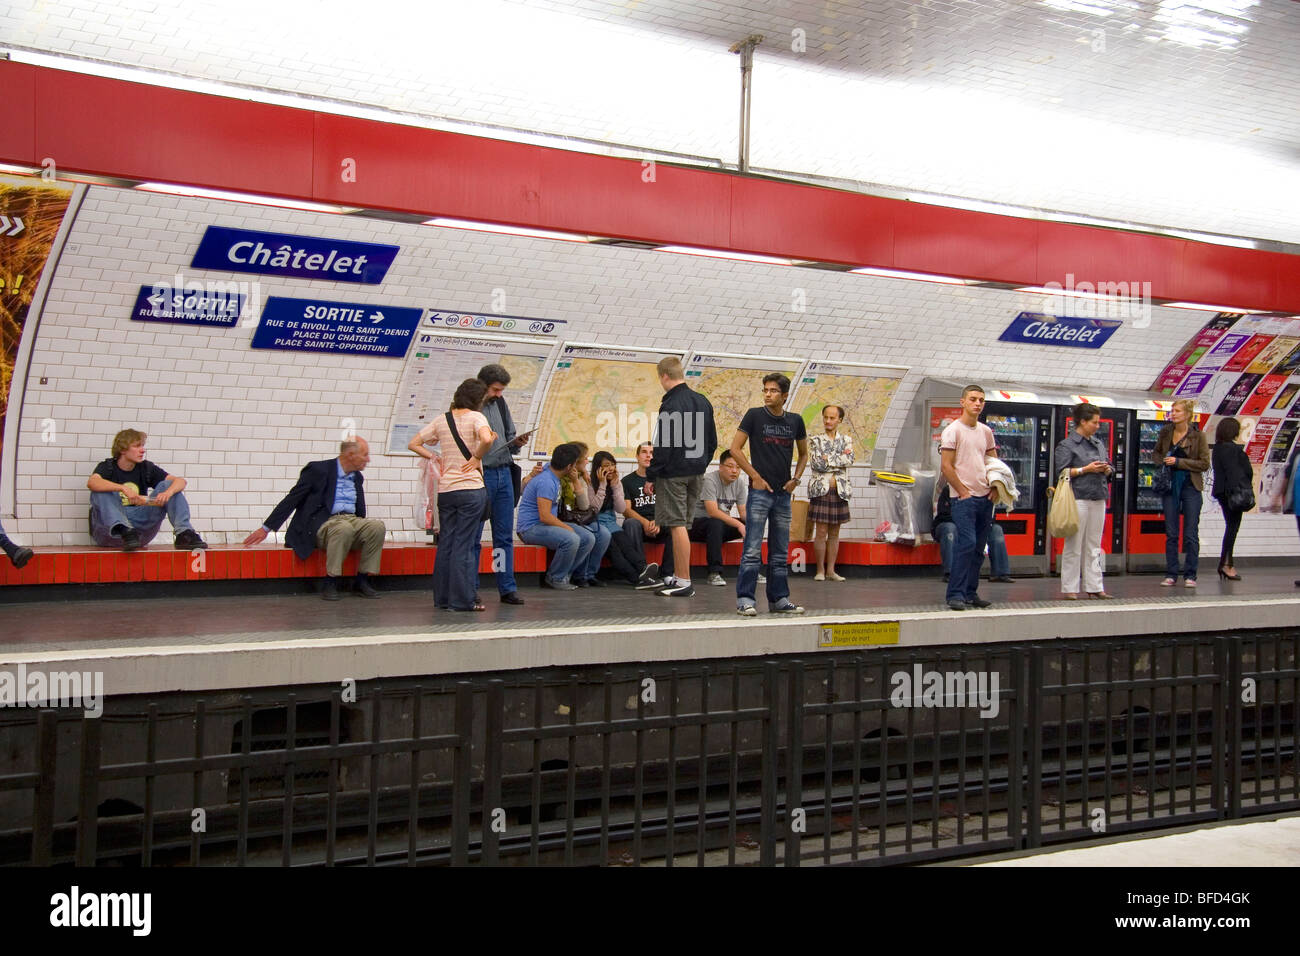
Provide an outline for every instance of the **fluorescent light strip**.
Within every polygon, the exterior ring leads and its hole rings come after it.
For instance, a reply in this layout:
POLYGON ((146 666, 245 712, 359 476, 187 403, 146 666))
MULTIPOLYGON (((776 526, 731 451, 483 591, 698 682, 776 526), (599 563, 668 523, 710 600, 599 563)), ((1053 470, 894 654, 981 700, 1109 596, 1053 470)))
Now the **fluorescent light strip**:
POLYGON ((753 254, 726 250, 720 250, 689 246, 675 245, 656 246, 657 251, 713 258, 727 259, 764 264, 782 265, 789 266, 794 264, 792 259, 753 254))
POLYGON ((977 280, 969 280, 948 276, 866 267, 848 270, 852 273, 889 278, 896 278, 950 285, 975 285, 977 280))
POLYGON ((550 239, 574 242, 589 242, 590 238, 586 235, 556 231, 456 219, 439 217, 427 220, 422 224, 474 231, 511 235, 532 238, 550 239))
POLYGON ((6 164, 0 163, 0 173, 23 175, 38 175, 41 171, 40 169, 26 166, 6 164))
POLYGON ((1115 302, 1143 302, 1140 298, 1092 292, 1085 292, 1069 289, 1055 289, 1044 287, 1017 287, 1015 291, 1034 294, 1054 295, 1065 297, 1087 298, 1115 302))
POLYGON ((1268 310, 1256 310, 1224 305, 1216 305, 1188 302, 1169 302, 1160 304, 1166 307, 1192 310, 1244 314, 1266 314, 1268 310))
POLYGON ((355 208, 252 194, 164 183, 141 183, 133 188, 142 191, 190 197, 220 200, 296 209, 306 211, 339 214, 344 214, 356 212, 355 208))

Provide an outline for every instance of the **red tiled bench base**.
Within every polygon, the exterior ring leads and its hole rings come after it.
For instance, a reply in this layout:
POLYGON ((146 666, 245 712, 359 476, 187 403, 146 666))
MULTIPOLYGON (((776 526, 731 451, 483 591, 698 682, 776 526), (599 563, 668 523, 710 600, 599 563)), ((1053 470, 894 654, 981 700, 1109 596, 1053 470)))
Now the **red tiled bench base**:
MULTIPOLYGON (((325 568, 325 555, 318 550, 304 563, 286 548, 265 545, 246 549, 238 546, 212 547, 204 553, 201 567, 197 556, 157 546, 130 554, 92 547, 39 550, 25 568, 17 570, 0 554, 0 586, 165 581, 323 577, 325 568)), ((938 547, 931 542, 916 548, 863 541, 841 541, 837 564, 842 566, 935 565, 939 563, 938 547)), ((431 575, 437 548, 426 544, 408 543, 385 546, 380 570, 383 575, 431 575)), ((515 569, 517 573, 545 571, 546 551, 539 546, 515 545, 515 569)), ((742 547, 738 541, 723 545, 724 564, 738 566, 742 547)), ((793 543, 790 558, 795 561, 802 550, 805 565, 816 563, 811 544, 793 543)), ((703 566, 706 561, 705 544, 692 543, 692 566, 703 566)), ((479 572, 492 572, 491 548, 483 547, 479 572)), ((646 547, 648 560, 659 561, 663 545, 650 544, 646 547)), ((344 563, 344 575, 355 574, 357 555, 351 553, 344 563)))

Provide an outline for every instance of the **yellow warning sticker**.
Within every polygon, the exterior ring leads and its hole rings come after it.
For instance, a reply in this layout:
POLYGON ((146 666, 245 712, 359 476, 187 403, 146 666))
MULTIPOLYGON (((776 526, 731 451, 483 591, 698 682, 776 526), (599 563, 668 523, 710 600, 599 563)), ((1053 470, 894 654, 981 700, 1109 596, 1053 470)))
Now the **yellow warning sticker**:
POLYGON ((900 635, 900 621, 879 621, 875 622, 834 624, 819 624, 818 647, 845 647, 898 644, 900 635))

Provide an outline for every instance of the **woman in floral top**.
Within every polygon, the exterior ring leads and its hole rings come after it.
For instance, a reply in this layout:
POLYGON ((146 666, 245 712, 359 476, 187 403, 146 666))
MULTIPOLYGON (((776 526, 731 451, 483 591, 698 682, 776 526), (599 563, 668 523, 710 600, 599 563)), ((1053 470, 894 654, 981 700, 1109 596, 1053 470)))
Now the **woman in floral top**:
POLYGON ((814 542, 817 565, 815 580, 845 581, 836 573, 835 564, 838 550, 840 526, 849 520, 848 500, 853 493, 846 469, 855 461, 851 437, 836 433, 844 417, 843 406, 826 405, 821 412, 825 434, 811 436, 808 443, 812 473, 807 484, 810 503, 809 520, 815 523, 814 542))

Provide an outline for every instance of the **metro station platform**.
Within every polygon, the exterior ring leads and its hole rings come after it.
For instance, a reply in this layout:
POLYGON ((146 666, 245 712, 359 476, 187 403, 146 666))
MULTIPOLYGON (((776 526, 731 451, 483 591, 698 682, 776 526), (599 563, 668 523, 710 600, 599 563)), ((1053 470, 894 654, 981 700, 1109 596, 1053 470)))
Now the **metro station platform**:
POLYGON ((880 642, 892 646, 937 646, 1039 640, 1221 632, 1296 626, 1300 618, 1300 595, 1294 565, 1244 566, 1240 584, 1222 583, 1210 571, 1197 590, 1160 588, 1160 576, 1122 575, 1106 579, 1114 600, 1061 601, 1056 578, 1024 578, 1009 584, 982 583, 981 594, 996 603, 991 609, 954 612, 943 607, 940 576, 867 576, 866 569, 844 569, 855 575, 843 583, 811 581, 811 575, 791 575, 792 598, 808 609, 801 617, 768 614, 760 586, 758 617, 735 614, 734 569, 727 569, 728 587, 708 587, 697 572, 696 597, 677 600, 620 585, 570 592, 545 591, 524 582, 525 606, 500 605, 490 577, 482 577, 483 614, 435 611, 428 591, 389 591, 376 601, 347 595, 339 602, 325 602, 313 594, 43 602, 0 606, 0 669, 40 665, 63 670, 102 671, 109 695, 218 690, 429 675, 469 674, 522 669, 821 653, 846 646, 823 647, 828 625, 882 623, 880 642))

